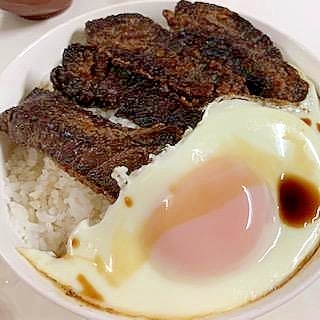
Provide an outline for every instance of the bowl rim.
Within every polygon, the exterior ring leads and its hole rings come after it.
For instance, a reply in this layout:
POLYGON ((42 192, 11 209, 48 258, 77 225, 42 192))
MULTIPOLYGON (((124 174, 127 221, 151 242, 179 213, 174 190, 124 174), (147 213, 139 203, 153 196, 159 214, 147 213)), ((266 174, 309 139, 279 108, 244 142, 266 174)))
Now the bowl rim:
MULTIPOLYGON (((104 311, 99 310, 89 306, 80 304, 78 300, 67 296, 59 289, 54 286, 50 280, 46 279, 36 270, 20 256, 17 260, 12 259, 9 252, 3 249, 2 245, 0 245, 0 254, 9 265, 22 280, 47 299, 80 316, 95 320, 112 319, 133 319, 125 316, 110 314, 104 311), (20 262, 28 268, 28 273, 19 271, 20 262), (19 265, 12 263, 20 260, 19 265)), ((265 297, 262 302, 259 300, 236 309, 225 314, 211 315, 200 319, 238 320, 253 319, 258 316, 261 316, 290 300, 304 290, 320 277, 320 266, 314 266, 311 260, 311 268, 315 269, 313 273, 306 276, 303 282, 296 284, 293 278, 285 286, 292 286, 291 290, 284 295, 281 294, 281 288, 276 290, 265 297), (258 305, 259 313, 251 307, 258 305)), ((171 6, 175 5, 177 1, 171 0, 158 0, 144 1, 142 0, 130 1, 110 4, 74 17, 55 27, 46 32, 40 37, 25 48, 4 68, 0 75, 0 84, 5 82, 6 78, 10 75, 11 69, 25 57, 32 54, 32 51, 36 50, 38 45, 43 42, 48 41, 67 27, 72 25, 74 29, 81 23, 84 28, 82 21, 100 17, 106 14, 108 10, 113 11, 119 9, 137 6, 148 6, 164 4, 163 9, 170 4, 171 6)), ((299 65, 304 65, 303 69, 305 73, 315 83, 318 93, 320 90, 320 75, 316 71, 315 65, 320 66, 320 60, 307 50, 305 46, 272 26, 238 10, 237 11, 240 15, 249 21, 256 27, 266 33, 277 45, 281 50, 286 52, 285 57, 295 61, 299 65), (290 58, 291 54, 291 48, 295 53, 295 59, 290 58), (286 49, 283 48, 282 43, 285 44, 286 49)), ((320 249, 315 255, 320 258, 320 249)), ((304 267, 300 272, 305 272, 304 267)), ((18 254, 17 250, 13 249, 18 254)))

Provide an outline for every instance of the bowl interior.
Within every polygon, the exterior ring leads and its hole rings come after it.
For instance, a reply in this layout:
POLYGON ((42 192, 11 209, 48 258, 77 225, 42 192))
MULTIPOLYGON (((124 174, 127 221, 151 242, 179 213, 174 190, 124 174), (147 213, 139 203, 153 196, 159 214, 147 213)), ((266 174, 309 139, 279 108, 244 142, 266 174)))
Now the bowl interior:
MULTIPOLYGON (((0 76, 0 112, 17 104, 33 87, 41 85, 47 81, 50 70, 58 64, 61 59, 62 51, 71 41, 75 41, 81 33, 87 20, 103 17, 108 15, 129 12, 138 12, 153 19, 157 22, 164 24, 165 20, 162 16, 162 10, 166 8, 174 8, 175 2, 171 1, 142 1, 123 3, 106 7, 75 18, 56 28, 44 35, 19 55, 6 69, 0 76)), ((49 281, 44 278, 25 261, 18 253, 15 248, 23 245, 22 240, 13 232, 7 210, 7 196, 5 186, 5 178, 4 163, 6 156, 6 140, 0 136, 1 141, 0 164, 0 206, 2 213, 0 217, 1 230, 0 235, 0 253, 19 276, 44 296, 58 304, 86 318, 99 320, 106 319, 128 319, 122 316, 108 314, 91 308, 73 299, 66 296, 49 281)), ((297 294, 314 281, 320 274, 320 253, 318 252, 311 260, 294 278, 281 288, 275 291, 264 298, 245 307, 218 317, 220 319, 248 319, 257 317, 285 302, 297 294)), ((248 19, 258 28, 268 34, 283 52, 285 57, 301 68, 310 79, 318 86, 320 81, 320 74, 316 71, 320 69, 320 62, 304 50, 301 46, 271 27, 249 17, 248 19)))

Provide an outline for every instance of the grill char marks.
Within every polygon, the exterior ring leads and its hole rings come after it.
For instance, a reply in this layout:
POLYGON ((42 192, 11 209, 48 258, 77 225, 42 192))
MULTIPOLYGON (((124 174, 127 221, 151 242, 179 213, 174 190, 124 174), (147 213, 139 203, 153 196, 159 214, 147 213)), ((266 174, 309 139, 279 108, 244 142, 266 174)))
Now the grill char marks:
POLYGON ((107 53, 111 58, 112 63, 115 65, 131 71, 144 77, 158 82, 164 91, 174 91, 180 93, 185 99, 189 100, 199 97, 210 97, 214 89, 214 85, 212 79, 203 69, 204 66, 191 59, 176 52, 170 45, 171 33, 154 22, 150 19, 139 14, 121 14, 114 16, 110 16, 106 18, 90 21, 86 23, 86 31, 88 44, 99 47, 99 50, 107 53))
POLYGON ((131 73, 120 68, 113 67, 105 80, 100 83, 99 90, 99 96, 113 96, 113 103, 114 107, 118 107, 118 111, 116 112, 116 116, 130 119, 141 127, 148 127, 158 123, 162 123, 170 125, 174 125, 185 130, 189 127, 195 127, 200 120, 203 112, 199 109, 191 110, 186 109, 179 96, 173 92, 163 93, 154 82, 131 73))
POLYGON ((71 99, 78 104, 85 107, 95 106, 106 107, 110 105, 108 99, 100 99, 97 95, 99 84, 107 75, 110 66, 107 56, 101 53, 99 55, 96 47, 74 43, 64 50, 62 60, 62 65, 58 66, 52 70, 50 77, 52 83, 55 89, 61 92, 67 97, 71 99))
POLYGON ((26 99, 18 106, 3 112, 0 116, 0 130, 6 132, 15 143, 32 147, 42 151, 49 156, 69 174, 90 187, 97 193, 103 193, 109 200, 113 201, 118 197, 119 189, 115 180, 110 176, 115 166, 127 166, 130 172, 149 162, 149 153, 158 154, 166 144, 175 144, 181 137, 182 131, 173 126, 158 125, 151 128, 141 129, 134 129, 124 128, 101 117, 96 116, 74 104, 60 94, 38 89, 34 89, 26 99))
POLYGON ((171 32, 171 33, 169 46, 181 55, 191 60, 196 61, 209 76, 214 84, 214 90, 211 94, 211 100, 217 97, 225 95, 248 95, 249 93, 246 84, 246 80, 242 73, 242 67, 239 61, 241 56, 241 52, 233 50, 227 45, 223 39, 215 39, 215 41, 210 40, 199 30, 183 30, 171 32))
POLYGON ((130 119, 141 127, 149 127, 157 123, 172 124, 184 129, 195 126, 201 118, 202 112, 198 109, 187 111, 185 107, 185 101, 177 94, 173 92, 166 92, 162 91, 159 84, 153 81, 138 75, 128 70, 112 65, 103 53, 99 53, 95 47, 87 45, 73 44, 64 50, 62 65, 55 68, 51 74, 51 79, 55 89, 59 91, 64 95, 84 107, 97 107, 113 109, 119 108, 116 115, 130 119))
POLYGON ((208 52, 212 57, 213 64, 221 55, 220 46, 227 48, 239 65, 235 70, 235 73, 240 73, 245 77, 247 86, 250 93, 262 97, 289 101, 294 102, 302 101, 306 96, 308 89, 308 84, 300 78, 296 70, 284 61, 280 52, 273 44, 269 37, 253 27, 250 23, 237 14, 225 8, 212 4, 201 3, 199 2, 193 3, 183 0, 177 4, 174 12, 168 10, 164 10, 164 15, 171 29, 176 32, 199 32, 213 48, 208 52))
POLYGON ((55 88, 74 101, 84 107, 99 107, 113 109, 118 109, 116 116, 126 117, 142 127, 148 127, 157 123, 174 124, 183 129, 196 126, 201 117, 201 109, 210 101, 220 96, 229 95, 252 95, 279 100, 298 102, 306 97, 308 86, 306 82, 300 78, 296 70, 283 61, 280 51, 275 47, 269 37, 253 27, 249 22, 225 8, 209 4, 180 1, 173 12, 165 9, 164 14, 172 30, 168 31, 150 19, 139 14, 122 14, 86 22, 87 45, 74 44, 65 50, 62 65, 53 70, 51 78, 55 88))

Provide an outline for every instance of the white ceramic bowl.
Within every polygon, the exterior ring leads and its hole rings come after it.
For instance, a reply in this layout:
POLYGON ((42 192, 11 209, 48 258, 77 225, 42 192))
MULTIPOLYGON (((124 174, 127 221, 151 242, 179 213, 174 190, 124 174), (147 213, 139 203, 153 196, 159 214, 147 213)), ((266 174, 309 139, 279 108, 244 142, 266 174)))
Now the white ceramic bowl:
MULTIPOLYGON (((50 31, 21 53, 6 69, 0 76, 0 101, 1 111, 19 103, 20 99, 35 86, 46 80, 51 69, 59 63, 63 49, 70 43, 70 39, 79 31, 83 30, 85 22, 92 19, 125 12, 138 12, 152 18, 157 22, 164 23, 165 21, 161 14, 164 8, 174 8, 175 3, 171 1, 142 1, 136 2, 122 3, 118 5, 114 5, 85 14, 69 21, 50 31)), ((6 198, 4 187, 4 174, 3 165, 0 174, 0 206, 1 210, 0 221, 1 230, 0 235, 0 253, 16 273, 39 292, 52 301, 88 319, 102 320, 109 319, 128 319, 125 317, 112 315, 89 307, 72 298, 66 296, 49 281, 42 276, 19 255, 15 248, 23 245, 22 240, 14 233, 10 223, 7 211, 6 198)), ((320 250, 298 274, 284 286, 261 299, 246 306, 214 318, 219 320, 252 319, 258 317, 284 303, 302 291, 320 276, 320 250)), ((320 62, 307 52, 300 46, 284 35, 275 30, 271 27, 247 17, 256 27, 268 34, 283 52, 286 58, 293 62, 304 71, 307 76, 317 85, 320 81, 320 62)), ((0 163, 3 163, 5 152, 5 145, 1 146, 0 163)))

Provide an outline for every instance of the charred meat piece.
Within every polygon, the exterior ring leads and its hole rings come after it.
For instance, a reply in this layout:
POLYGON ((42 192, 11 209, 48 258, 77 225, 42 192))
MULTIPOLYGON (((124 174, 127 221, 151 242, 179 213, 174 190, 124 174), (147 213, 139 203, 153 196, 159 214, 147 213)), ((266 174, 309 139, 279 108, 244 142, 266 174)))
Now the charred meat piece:
POLYGON ((249 91, 247 87, 246 79, 243 72, 243 68, 241 61, 242 52, 232 47, 222 38, 215 41, 208 41, 207 37, 201 31, 193 30, 183 30, 170 33, 170 38, 169 47, 172 48, 181 55, 189 58, 204 66, 205 71, 211 78, 214 84, 215 88, 211 98, 214 98, 225 95, 248 95, 249 91))
POLYGON ((210 4, 181 1, 176 7, 175 12, 165 10, 164 14, 172 30, 168 31, 148 18, 138 14, 122 14, 86 22, 87 45, 74 44, 65 50, 62 65, 54 69, 51 76, 55 89, 82 106, 118 109, 116 116, 128 118, 140 126, 149 127, 157 123, 174 124, 183 129, 197 124, 201 117, 201 110, 210 101, 217 97, 225 95, 252 95, 295 102, 305 98, 308 88, 307 83, 300 78, 296 70, 283 61, 280 51, 275 47, 270 39, 237 14, 225 8, 210 4))
MULTIPOLYGON (((96 47, 78 44, 72 44, 67 48, 63 52, 62 64, 53 69, 50 76, 52 83, 55 89, 61 91, 63 94, 82 106, 90 106, 94 104, 96 99, 96 93, 97 87, 100 81, 105 78, 108 70, 108 61, 103 54, 98 54, 96 47)), ((99 101, 101 105, 103 102, 99 101)))
MULTIPOLYGON (((108 58, 95 47, 76 43, 71 45, 65 49, 63 53, 62 64, 52 70, 50 77, 55 90, 59 91, 64 95, 78 104, 84 107, 117 108, 118 104, 122 99, 129 87, 136 82, 128 71, 114 67, 109 63, 108 58)), ((137 77, 139 83, 141 77, 137 77)))
POLYGON ((250 48, 254 49, 253 55, 254 54, 264 55, 266 51, 272 51, 274 56, 281 58, 281 53, 273 44, 269 37, 258 30, 248 21, 240 16, 240 15, 224 7, 213 4, 198 2, 191 3, 190 1, 182 0, 177 3, 174 12, 165 9, 163 13, 170 27, 173 31, 190 30, 192 31, 197 30, 207 34, 208 37, 219 34, 224 34, 238 40, 242 40, 246 45, 246 49, 250 48))
POLYGON ((100 83, 98 91, 98 97, 104 97, 110 101, 112 96, 112 104, 118 109, 115 115, 119 117, 127 118, 142 127, 149 127, 158 123, 163 123, 167 125, 174 125, 184 130, 190 127, 195 127, 202 117, 202 110, 199 108, 192 110, 186 109, 184 105, 180 100, 178 95, 172 92, 166 93, 162 92, 154 82, 131 73, 120 68, 113 67, 105 80, 100 83))
MULTIPOLYGON (((135 14, 123 14, 87 22, 88 45, 73 44, 64 51, 62 65, 54 69, 51 75, 51 79, 56 89, 83 106, 94 106, 108 108, 117 108, 120 104, 122 109, 128 110, 129 101, 149 101, 153 98, 155 104, 153 109, 157 111, 154 118, 145 109, 145 114, 151 120, 141 122, 138 118, 136 123, 152 123, 164 118, 167 108, 171 109, 166 102, 168 96, 173 97, 178 106, 196 109, 202 108, 208 101, 225 94, 236 94, 240 95, 248 93, 244 76, 237 74, 221 59, 216 59, 213 68, 209 66, 210 61, 204 55, 190 56, 190 52, 197 51, 202 51, 203 41, 198 41, 199 35, 184 33, 177 34, 168 32, 148 18, 135 14), (187 81, 191 74, 197 86, 200 86, 202 90, 210 82, 213 86, 205 96, 190 97, 190 90, 195 88, 195 84, 191 84, 188 90, 182 94, 179 87, 170 85, 168 77, 180 83, 187 81), (130 57, 126 63, 119 63, 118 58, 125 52, 126 58, 130 57), (154 60, 150 70, 146 62, 149 57, 154 60), (140 70, 138 64, 151 72, 151 76, 140 70), (143 87, 147 88, 158 87, 149 94, 149 90, 143 91, 143 87), (193 66, 190 75, 188 65, 193 66), (164 71, 162 79, 157 76, 164 71), (140 53, 147 52, 148 57, 140 53), (129 54, 126 50, 133 51, 129 54), (164 106, 164 110, 158 110, 164 106), (114 54, 117 49, 118 55, 114 54), (117 72, 112 72, 115 68, 117 72), (176 67, 180 64, 181 68, 176 67), (125 65, 130 62, 129 66, 125 65), (124 52, 121 48, 125 48, 124 52)), ((134 114, 139 106, 139 114, 142 114, 142 107, 135 104, 129 114, 134 114)), ((193 110, 190 119, 195 117, 193 110)), ((191 125, 187 123, 184 127, 191 125)))
POLYGON ((131 120, 141 127, 149 127, 157 123, 172 124, 184 129, 195 126, 201 118, 202 110, 190 110, 190 115, 185 109, 185 102, 181 100, 179 96, 172 92, 162 92, 159 83, 150 80, 118 67, 113 66, 106 60, 99 58, 99 54, 94 47, 77 44, 73 44, 64 50, 62 65, 54 69, 51 74, 51 78, 54 88, 83 107, 97 107, 111 109, 118 109, 117 116, 127 118, 131 120))
POLYGON ((204 71, 205 66, 186 56, 181 55, 169 47, 170 37, 170 32, 154 22, 150 19, 139 14, 121 14, 114 16, 110 16, 106 18, 90 21, 86 23, 86 30, 88 45, 99 47, 99 50, 109 55, 113 64, 131 71, 148 79, 151 79, 160 83, 164 91, 173 91, 179 93, 188 100, 192 100, 195 97, 211 97, 214 90, 214 84, 210 76, 204 71))
POLYGON ((53 159, 61 167, 72 176, 92 188, 95 192, 104 194, 112 202, 118 197, 119 189, 115 180, 110 176, 115 166, 127 166, 130 171, 137 169, 149 162, 149 155, 158 153, 168 144, 175 144, 181 137, 182 131, 173 126, 160 125, 144 129, 134 129, 124 128, 81 108, 58 93, 39 89, 34 89, 23 101, 19 106, 11 108, 0 115, 0 130, 7 133, 10 139, 15 143, 32 147, 42 151, 53 159))
POLYGON ((124 48, 130 49, 135 48, 145 50, 151 43, 164 41, 168 38, 169 31, 163 28, 158 24, 157 24, 151 19, 140 14, 136 13, 130 14, 121 14, 108 16, 107 18, 102 18, 86 22, 85 30, 87 35, 87 41, 89 45, 93 45, 102 50, 105 48, 111 48, 113 44, 121 45, 124 48))
POLYGON ((176 32, 200 32, 207 40, 210 47, 213 64, 217 58, 219 59, 222 53, 219 43, 224 44, 237 54, 233 56, 239 62, 239 69, 242 69, 242 73, 246 78, 246 83, 250 93, 262 97, 296 102, 301 101, 306 97, 308 89, 308 84, 300 78, 298 72, 284 61, 280 52, 274 45, 268 36, 254 28, 252 24, 235 13, 225 8, 212 4, 197 2, 193 3, 183 0, 177 4, 174 12, 168 10, 164 10, 164 15, 171 29, 176 32))
POLYGON ((192 110, 181 107, 181 103, 177 99, 174 94, 165 96, 164 94, 159 94, 158 90, 150 88, 146 89, 143 91, 136 92, 132 95, 130 95, 130 91, 128 96, 120 102, 118 110, 115 115, 119 117, 123 117, 132 121, 142 127, 148 127, 160 123, 176 126, 184 130, 191 126, 193 129, 202 118, 202 110, 200 109, 192 110))

